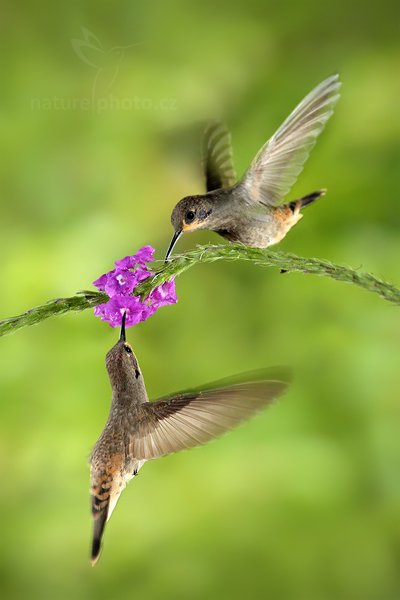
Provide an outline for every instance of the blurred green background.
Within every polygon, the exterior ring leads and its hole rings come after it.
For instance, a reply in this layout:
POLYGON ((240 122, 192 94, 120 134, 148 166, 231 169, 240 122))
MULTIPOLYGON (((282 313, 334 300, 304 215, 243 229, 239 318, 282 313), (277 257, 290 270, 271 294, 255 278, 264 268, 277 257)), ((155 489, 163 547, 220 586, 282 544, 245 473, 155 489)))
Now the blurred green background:
MULTIPOLYGON (((110 395, 103 357, 116 340, 116 332, 87 312, 57 318, 1 339, 0 469, 2 476, 1 508, 0 593, 3 598, 78 599, 142 598, 152 599, 270 598, 276 600, 390 600, 400 598, 400 424, 399 308, 359 289, 325 279, 260 269, 248 264, 217 263, 195 267, 178 280, 179 305, 166 308, 129 332, 152 397, 242 371, 277 364, 293 365, 296 375, 292 389, 280 403, 231 434, 207 446, 147 464, 123 495, 107 529, 103 555, 95 570, 88 563, 90 524, 87 457, 107 417, 110 395)), ((2 80, 0 100, 1 280, 1 316, 11 316, 46 300, 86 288, 117 259, 151 243, 161 259, 171 236, 170 210, 180 197, 203 190, 199 164, 173 146, 170 133, 207 117, 225 116, 232 130, 236 166, 240 176, 256 152, 295 105, 318 82, 338 70, 343 82, 342 99, 289 198, 326 186, 330 190, 278 247, 282 250, 352 265, 399 283, 400 46, 398 2, 276 2, 257 0, 242 2, 53 2, 3 2, 0 29, 2 80)), ((182 237, 178 250, 221 240, 209 232, 182 237)))

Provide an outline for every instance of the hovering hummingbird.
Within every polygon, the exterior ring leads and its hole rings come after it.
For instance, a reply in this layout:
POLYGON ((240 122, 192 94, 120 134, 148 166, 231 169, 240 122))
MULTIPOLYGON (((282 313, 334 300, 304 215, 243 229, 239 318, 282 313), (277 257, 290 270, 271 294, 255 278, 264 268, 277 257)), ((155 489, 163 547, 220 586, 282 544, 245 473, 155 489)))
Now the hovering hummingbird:
POLYGON ((94 525, 91 556, 93 566, 99 557, 104 528, 127 482, 135 476, 146 461, 202 444, 225 432, 262 409, 285 391, 288 385, 288 376, 284 369, 265 369, 208 385, 204 388, 181 392, 153 402, 149 402, 141 370, 131 346, 126 342, 125 327, 126 312, 123 314, 120 339, 106 356, 106 365, 112 389, 112 403, 107 423, 92 452, 91 459, 91 503, 94 525))
POLYGON ((217 122, 207 128, 204 136, 203 159, 207 193, 199 195, 188 196, 179 201, 172 212, 171 218, 174 234, 166 255, 167 262, 175 244, 182 233, 202 229, 213 230, 231 242, 239 242, 252 247, 265 248, 282 240, 290 229, 303 217, 300 210, 324 194, 326 190, 320 190, 284 204, 282 202, 294 183, 325 124, 331 115, 339 96, 340 81, 338 75, 334 75, 321 83, 305 97, 258 153, 241 181, 237 182, 233 164, 230 134, 224 126, 217 122))

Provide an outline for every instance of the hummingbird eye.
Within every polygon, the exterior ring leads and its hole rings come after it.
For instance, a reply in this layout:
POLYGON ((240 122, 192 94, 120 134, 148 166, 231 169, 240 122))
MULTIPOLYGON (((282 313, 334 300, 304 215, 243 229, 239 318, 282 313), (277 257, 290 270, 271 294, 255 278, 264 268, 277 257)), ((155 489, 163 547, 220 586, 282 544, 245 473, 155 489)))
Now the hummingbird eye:
POLYGON ((125 350, 128 354, 132 354, 132 349, 128 346, 124 346, 125 350))
POLYGON ((195 212, 191 210, 188 210, 185 215, 185 219, 186 223, 190 223, 194 220, 195 216, 195 212))

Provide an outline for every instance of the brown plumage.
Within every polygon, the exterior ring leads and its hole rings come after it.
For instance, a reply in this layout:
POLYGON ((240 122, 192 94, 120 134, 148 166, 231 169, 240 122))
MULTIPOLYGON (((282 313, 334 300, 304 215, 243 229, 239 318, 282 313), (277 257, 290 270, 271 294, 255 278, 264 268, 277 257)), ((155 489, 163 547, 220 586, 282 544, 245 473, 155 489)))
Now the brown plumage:
POLYGON ((92 514, 94 523, 91 559, 93 565, 99 557, 104 528, 127 482, 135 476, 145 461, 202 444, 225 432, 256 413, 282 394, 288 386, 288 375, 285 369, 267 369, 211 384, 203 388, 178 393, 153 402, 149 402, 143 378, 136 358, 125 338, 125 318, 124 314, 119 342, 107 353, 106 364, 112 388, 112 400, 110 412, 106 425, 91 454, 91 486, 92 514))
POLYGON ((341 84, 336 74, 321 83, 305 97, 258 153, 241 181, 237 182, 233 165, 229 131, 219 123, 214 123, 206 129, 204 140, 204 168, 207 193, 183 198, 174 208, 171 217, 174 234, 166 255, 167 261, 177 240, 182 233, 202 229, 213 230, 229 241, 242 243, 249 246, 263 248, 278 243, 302 217, 300 210, 324 194, 325 190, 317 191, 297 200, 281 205, 301 171, 306 160, 325 124, 331 115, 339 96, 338 92, 341 84))

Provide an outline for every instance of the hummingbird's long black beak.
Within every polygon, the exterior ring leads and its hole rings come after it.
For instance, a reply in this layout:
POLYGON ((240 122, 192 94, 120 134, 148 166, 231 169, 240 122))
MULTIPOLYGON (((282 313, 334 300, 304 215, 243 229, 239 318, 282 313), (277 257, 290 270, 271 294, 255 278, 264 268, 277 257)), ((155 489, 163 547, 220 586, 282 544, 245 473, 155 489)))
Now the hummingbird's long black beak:
POLYGON ((126 332, 125 328, 126 320, 126 311, 125 311, 122 317, 121 330, 119 341, 121 341, 125 342, 126 340, 126 332))
POLYGON ((179 231, 175 231, 165 257, 165 263, 167 263, 170 255, 177 241, 181 235, 182 234, 182 230, 177 230, 179 231))

